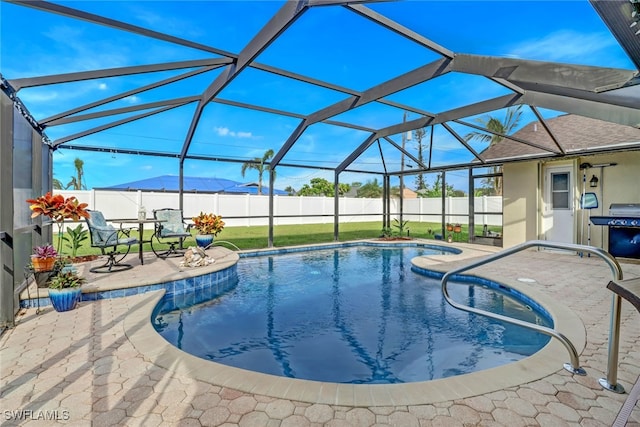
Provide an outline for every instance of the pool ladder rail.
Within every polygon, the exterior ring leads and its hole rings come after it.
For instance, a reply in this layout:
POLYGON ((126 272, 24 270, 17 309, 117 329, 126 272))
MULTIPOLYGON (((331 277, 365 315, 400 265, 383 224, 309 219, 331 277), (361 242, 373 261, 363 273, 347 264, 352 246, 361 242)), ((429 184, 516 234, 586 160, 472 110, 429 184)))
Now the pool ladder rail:
POLYGON ((231 242, 224 240, 214 240, 211 244, 207 245, 204 249, 208 249, 216 245, 222 246, 223 244, 226 245, 230 246, 236 250, 237 251, 241 251, 241 249, 236 245, 231 242))
MULTIPOLYGON (((530 248, 538 247, 574 251, 580 253, 586 252, 602 258, 609 266, 612 272, 613 280, 622 280, 623 272, 617 260, 608 252, 600 248, 583 245, 537 240, 532 240, 502 251, 462 267, 451 270, 444 274, 441 280, 442 292, 447 303, 457 309, 488 317, 534 330, 558 339, 568 351, 570 356, 570 362, 564 364, 564 369, 574 374, 586 375, 586 371, 580 367, 579 358, 575 347, 565 335, 554 329, 502 315, 479 309, 458 303, 450 297, 447 285, 449 281, 461 273, 477 267, 482 266, 530 248)), ((599 380, 600 385, 607 390, 617 393, 624 393, 624 388, 617 383, 617 372, 619 344, 621 299, 619 295, 613 294, 612 313, 610 330, 608 368, 607 377, 599 380)))

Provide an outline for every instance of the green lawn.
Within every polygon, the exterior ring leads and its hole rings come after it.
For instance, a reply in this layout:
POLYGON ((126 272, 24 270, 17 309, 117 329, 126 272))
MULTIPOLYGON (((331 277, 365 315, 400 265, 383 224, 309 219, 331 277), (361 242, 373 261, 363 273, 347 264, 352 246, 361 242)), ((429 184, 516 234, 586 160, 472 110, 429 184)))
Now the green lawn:
MULTIPOLYGON (((274 246, 279 247, 319 243, 328 243, 333 241, 333 224, 282 225, 274 227, 274 246)), ((217 236, 215 240, 224 240, 232 243, 243 250, 264 248, 268 247, 268 226, 241 226, 239 227, 227 227, 217 236)), ((340 242, 380 237, 382 233, 381 223, 376 222, 340 223, 339 234, 340 242)), ((410 232, 410 236, 430 239, 434 239, 434 234, 440 233, 440 223, 413 223, 409 222, 406 227, 410 232)), ((100 249, 90 247, 89 239, 86 239, 78 251, 78 255, 100 254, 100 249)), ((452 233, 454 241, 467 241, 468 237, 467 227, 463 225, 461 233, 452 233)), ((153 231, 148 229, 145 233, 145 240, 149 240, 153 231)), ((72 250, 68 247, 63 247, 63 254, 69 255, 72 250)), ((195 240, 187 239, 185 246, 195 245, 195 240)), ((151 251, 149 243, 144 243, 143 251, 151 251)), ((392 227, 391 232, 397 236, 398 230, 392 227)), ((54 246, 57 247, 57 237, 54 232, 54 246)), ((492 231, 502 231, 497 227, 492 227, 492 231)), ((131 251, 137 251, 137 245, 133 245, 131 251)))

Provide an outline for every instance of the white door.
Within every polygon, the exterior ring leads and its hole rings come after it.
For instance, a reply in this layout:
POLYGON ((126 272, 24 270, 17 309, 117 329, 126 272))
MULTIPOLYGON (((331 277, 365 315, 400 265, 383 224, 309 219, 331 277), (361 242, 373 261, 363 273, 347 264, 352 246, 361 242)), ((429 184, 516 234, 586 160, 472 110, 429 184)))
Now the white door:
POLYGON ((543 231, 546 240, 565 243, 574 243, 574 231, 575 227, 574 208, 575 210, 574 202, 572 170, 572 166, 566 166, 562 167, 547 167, 545 172, 544 193, 543 231))

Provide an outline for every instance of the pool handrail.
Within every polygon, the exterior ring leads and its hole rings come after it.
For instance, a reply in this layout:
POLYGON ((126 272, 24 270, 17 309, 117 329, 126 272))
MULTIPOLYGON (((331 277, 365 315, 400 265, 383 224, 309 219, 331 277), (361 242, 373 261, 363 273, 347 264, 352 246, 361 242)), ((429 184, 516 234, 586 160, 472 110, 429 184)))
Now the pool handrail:
POLYGON ((226 244, 233 247, 237 251, 241 251, 241 249, 236 245, 229 241, 223 240, 215 240, 204 249, 208 249, 216 245, 226 244))
MULTIPOLYGON (((575 347, 567 337, 554 329, 502 315, 460 304, 453 300, 449 295, 447 287, 448 281, 454 276, 461 273, 506 257, 524 250, 536 247, 591 253, 603 259, 609 266, 615 280, 622 280, 623 272, 617 260, 608 252, 600 248, 584 245, 538 240, 533 240, 517 245, 458 268, 453 269, 444 274, 441 280, 442 292, 446 301, 454 308, 499 320, 534 330, 558 339, 566 348, 569 352, 571 361, 564 364, 564 368, 570 372, 580 375, 586 375, 584 369, 579 366, 579 357, 575 347)), ((620 296, 614 294, 609 345, 609 358, 607 378, 600 379, 600 384, 606 389, 619 393, 624 392, 619 390, 623 388, 616 383, 619 339, 620 307, 620 296), (616 305, 616 296, 618 300, 616 305)))

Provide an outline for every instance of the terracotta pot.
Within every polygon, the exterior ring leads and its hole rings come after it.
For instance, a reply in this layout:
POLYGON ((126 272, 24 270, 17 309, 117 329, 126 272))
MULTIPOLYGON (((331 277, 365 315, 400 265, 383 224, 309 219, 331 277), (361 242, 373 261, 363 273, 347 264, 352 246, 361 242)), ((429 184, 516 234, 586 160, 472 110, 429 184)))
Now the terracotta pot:
POLYGON ((460 233, 461 231, 461 227, 460 225, 456 225, 455 227, 454 225, 453 231, 456 233, 460 233))
POLYGON ((34 269, 34 271, 38 272, 49 271, 53 270, 56 258, 53 257, 47 258, 32 257, 31 261, 34 269))
POLYGON ((447 224, 446 229, 448 230, 446 231, 451 231, 453 230, 453 226, 451 224, 447 224))

